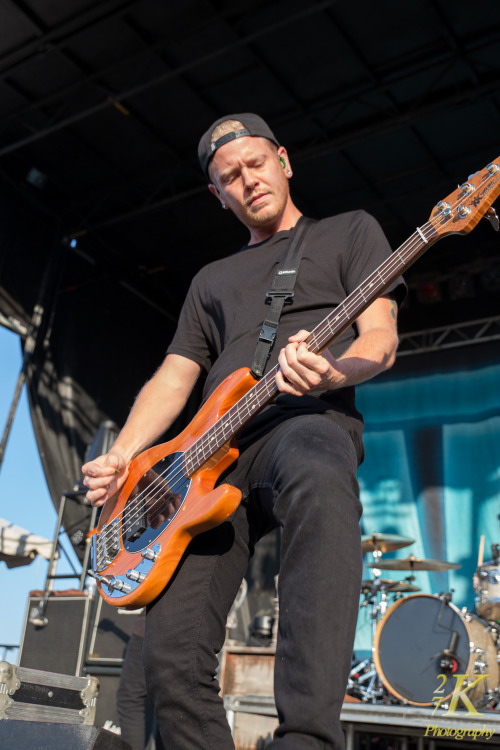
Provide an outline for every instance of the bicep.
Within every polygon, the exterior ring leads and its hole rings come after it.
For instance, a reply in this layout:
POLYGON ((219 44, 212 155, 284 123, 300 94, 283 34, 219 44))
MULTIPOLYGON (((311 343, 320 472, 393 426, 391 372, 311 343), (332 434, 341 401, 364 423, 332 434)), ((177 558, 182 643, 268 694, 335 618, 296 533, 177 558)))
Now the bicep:
POLYGON ((356 323, 359 335, 361 335, 374 328, 382 328, 397 335, 397 314, 398 306, 396 301, 391 296, 381 296, 372 302, 366 310, 358 316, 356 323))
POLYGON ((175 392, 187 400, 191 392, 197 381, 202 369, 200 364, 186 357, 172 353, 167 355, 162 364, 156 372, 153 378, 161 387, 175 392))

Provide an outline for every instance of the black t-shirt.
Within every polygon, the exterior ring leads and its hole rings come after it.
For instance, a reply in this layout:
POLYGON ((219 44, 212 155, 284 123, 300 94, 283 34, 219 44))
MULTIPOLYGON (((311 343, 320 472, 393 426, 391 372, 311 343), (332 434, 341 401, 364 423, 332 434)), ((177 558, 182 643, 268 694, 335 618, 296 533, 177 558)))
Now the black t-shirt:
MULTIPOLYGON (((266 314, 265 298, 294 229, 277 233, 262 243, 244 247, 235 254, 209 264, 200 270, 193 280, 180 315, 177 331, 167 351, 184 356, 200 364, 208 372, 203 395, 204 400, 233 371, 242 367, 251 367, 261 326, 266 314)), ((281 348, 288 343, 288 337, 302 329, 311 330, 368 277, 392 252, 377 221, 364 211, 356 211, 321 220, 314 224, 304 247, 292 304, 284 305, 275 342, 265 371, 275 366, 281 348)), ((295 414, 317 412, 329 414, 351 432, 357 448, 361 451, 362 418, 355 406, 353 386, 333 391, 325 391, 302 397, 280 395, 274 403, 253 419, 237 438, 241 447, 284 419, 295 414)), ((334 357, 340 356, 356 338, 355 328, 351 326, 338 337, 329 348, 334 357)), ((400 302, 405 294, 404 282, 400 278, 386 290, 400 302)))

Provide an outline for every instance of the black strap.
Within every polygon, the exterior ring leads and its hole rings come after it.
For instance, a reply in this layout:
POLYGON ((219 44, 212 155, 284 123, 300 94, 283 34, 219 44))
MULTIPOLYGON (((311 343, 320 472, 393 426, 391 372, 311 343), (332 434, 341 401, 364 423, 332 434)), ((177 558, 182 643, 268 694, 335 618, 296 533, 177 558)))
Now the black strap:
POLYGON ((261 328, 252 366, 251 373, 257 379, 262 377, 271 350, 275 340, 280 318, 284 304, 292 302, 305 239, 315 221, 307 217, 301 217, 287 245, 286 253, 279 265, 269 290, 266 294, 266 304, 270 298, 270 307, 261 328))

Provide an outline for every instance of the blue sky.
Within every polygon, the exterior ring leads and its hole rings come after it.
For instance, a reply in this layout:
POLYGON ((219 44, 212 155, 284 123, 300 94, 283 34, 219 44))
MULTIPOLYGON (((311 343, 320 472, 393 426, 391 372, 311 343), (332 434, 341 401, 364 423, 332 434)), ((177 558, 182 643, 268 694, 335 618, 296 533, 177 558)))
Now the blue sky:
MULTIPOLYGON (((32 428, 25 387, 23 387, 0 472, 0 517, 49 539, 53 538, 57 521, 57 515, 48 491, 32 428)), ((4 562, 0 562, 0 589, 2 596, 2 615, 0 619, 0 644, 16 644, 20 644, 28 597, 30 590, 44 588, 48 565, 44 559, 38 556, 30 565, 8 570, 4 562)), ((19 337, 0 325, 0 433, 3 434, 21 366, 21 345, 19 337)), ((0 657, 13 662, 17 661, 17 650, 6 651, 0 646, 0 657)), ((78 585, 73 579, 63 580, 55 583, 54 588, 70 588, 78 585)), ((64 534, 61 539, 65 549, 72 557, 75 567, 80 570, 67 538, 64 534)), ((64 559, 58 565, 57 573, 66 573, 71 569, 64 559)))

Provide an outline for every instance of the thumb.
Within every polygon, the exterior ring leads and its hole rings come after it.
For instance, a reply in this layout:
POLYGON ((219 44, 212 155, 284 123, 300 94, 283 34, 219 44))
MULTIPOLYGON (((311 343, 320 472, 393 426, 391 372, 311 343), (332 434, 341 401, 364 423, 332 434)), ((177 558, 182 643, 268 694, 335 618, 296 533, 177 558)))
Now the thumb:
POLYGON ((123 470, 125 466, 125 462, 122 456, 118 453, 110 452, 107 456, 104 465, 108 466, 113 468, 118 475, 123 470))

